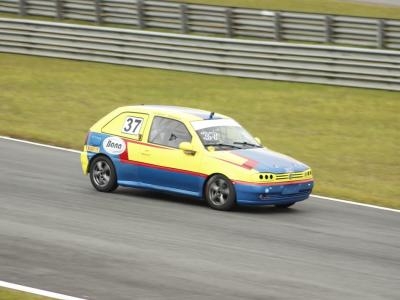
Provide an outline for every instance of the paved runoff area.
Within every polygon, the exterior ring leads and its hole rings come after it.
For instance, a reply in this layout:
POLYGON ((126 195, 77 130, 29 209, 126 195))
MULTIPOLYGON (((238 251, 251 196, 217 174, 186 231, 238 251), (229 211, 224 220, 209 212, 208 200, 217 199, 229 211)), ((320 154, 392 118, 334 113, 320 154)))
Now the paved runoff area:
POLYGON ((314 198, 305 201, 288 210, 269 208, 242 208, 232 212, 222 212, 211 210, 201 201, 153 192, 122 188, 111 194, 96 192, 81 173, 78 153, 70 152, 0 139, 0 280, 87 299, 121 300, 142 299, 180 299, 184 300, 207 299, 348 299, 400 299, 400 213, 395 211, 389 211, 314 198))

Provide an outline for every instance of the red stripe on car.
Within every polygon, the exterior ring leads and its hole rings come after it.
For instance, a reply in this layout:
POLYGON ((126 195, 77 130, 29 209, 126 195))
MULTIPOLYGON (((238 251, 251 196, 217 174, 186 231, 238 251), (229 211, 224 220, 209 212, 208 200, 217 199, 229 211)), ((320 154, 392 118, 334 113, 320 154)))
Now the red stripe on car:
POLYGON ((202 177, 206 178, 207 176, 206 174, 195 172, 187 170, 180 169, 167 167, 164 166, 147 163, 131 160, 125 160, 121 159, 121 162, 124 163, 132 164, 134 165, 147 167, 152 168, 169 171, 172 172, 185 174, 202 177))

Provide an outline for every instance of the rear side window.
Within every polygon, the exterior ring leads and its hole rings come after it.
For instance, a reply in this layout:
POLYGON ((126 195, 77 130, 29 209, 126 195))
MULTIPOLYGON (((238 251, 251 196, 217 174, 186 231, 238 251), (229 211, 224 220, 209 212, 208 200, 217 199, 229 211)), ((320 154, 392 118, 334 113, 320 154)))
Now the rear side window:
POLYGON ((174 148, 179 148, 179 144, 183 142, 191 142, 192 137, 185 125, 182 122, 172 119, 161 117, 156 116, 153 120, 149 137, 149 141, 150 143, 162 145, 174 148))
POLYGON ((141 140, 142 135, 143 135, 148 115, 146 114, 131 112, 125 112, 117 116, 109 122, 102 128, 102 132, 109 134, 125 137, 131 139, 137 140, 141 140))

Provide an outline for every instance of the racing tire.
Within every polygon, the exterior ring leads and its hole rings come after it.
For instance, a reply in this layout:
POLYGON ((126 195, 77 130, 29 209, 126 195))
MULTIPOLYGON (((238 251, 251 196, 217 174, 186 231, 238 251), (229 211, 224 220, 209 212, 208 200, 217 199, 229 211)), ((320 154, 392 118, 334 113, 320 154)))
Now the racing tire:
POLYGON ((90 179, 92 184, 95 189, 101 192, 111 192, 115 190, 118 186, 116 173, 115 168, 112 162, 108 157, 104 156, 99 156, 94 158, 90 165, 90 179))
POLYGON ((231 181, 224 175, 216 174, 209 179, 205 187, 205 198, 209 206, 214 209, 219 210, 225 211, 233 209, 236 205, 236 196, 235 189, 231 181))

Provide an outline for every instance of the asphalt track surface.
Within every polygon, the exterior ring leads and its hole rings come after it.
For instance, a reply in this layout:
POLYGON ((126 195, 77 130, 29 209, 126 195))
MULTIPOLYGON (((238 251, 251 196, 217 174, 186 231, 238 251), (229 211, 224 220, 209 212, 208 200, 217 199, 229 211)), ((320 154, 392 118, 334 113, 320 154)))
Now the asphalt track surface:
POLYGON ((120 188, 113 194, 98 193, 92 188, 88 178, 81 176, 78 154, 0 139, 0 280, 16 283, 79 297, 110 300, 129 299, 373 299, 400 299, 400 213, 312 198, 285 211, 273 208, 243 208, 233 212, 220 212, 209 209, 202 202, 185 198, 124 188, 120 188))

